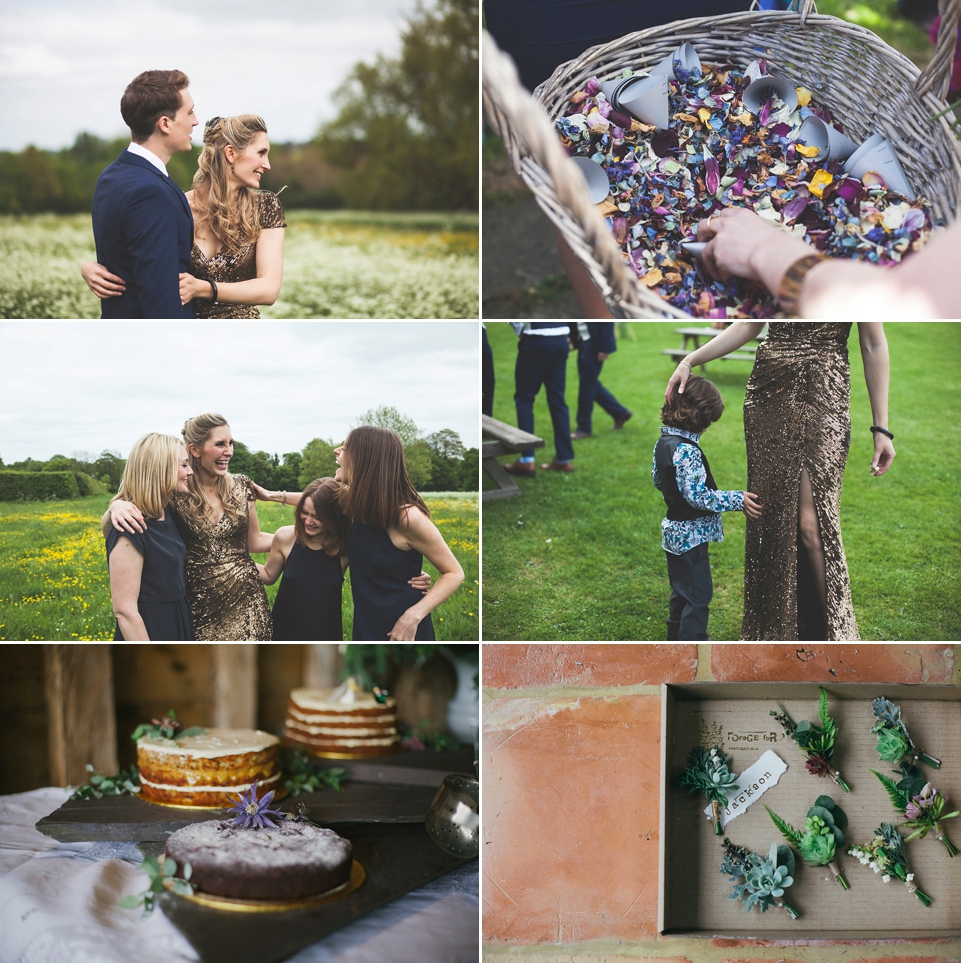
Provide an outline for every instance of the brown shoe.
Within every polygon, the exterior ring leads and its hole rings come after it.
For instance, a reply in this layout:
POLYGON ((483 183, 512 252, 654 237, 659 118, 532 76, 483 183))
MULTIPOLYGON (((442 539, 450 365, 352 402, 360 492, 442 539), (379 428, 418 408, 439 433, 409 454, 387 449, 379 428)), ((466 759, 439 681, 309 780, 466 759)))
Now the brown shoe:
POLYGON ((571 434, 572 441, 582 440, 583 439, 593 437, 592 432, 585 432, 578 429, 571 434))
POLYGON ((614 419, 613 430, 620 430, 626 422, 632 417, 633 413, 634 412, 628 411, 623 415, 614 419))
POLYGON ((561 463, 555 460, 548 464, 542 464, 541 469, 549 471, 556 471, 570 473, 575 471, 573 464, 571 462, 561 463))
POLYGON ((532 462, 522 462, 518 460, 510 464, 506 464, 502 466, 506 472, 512 475, 531 477, 536 476, 536 463, 532 462))

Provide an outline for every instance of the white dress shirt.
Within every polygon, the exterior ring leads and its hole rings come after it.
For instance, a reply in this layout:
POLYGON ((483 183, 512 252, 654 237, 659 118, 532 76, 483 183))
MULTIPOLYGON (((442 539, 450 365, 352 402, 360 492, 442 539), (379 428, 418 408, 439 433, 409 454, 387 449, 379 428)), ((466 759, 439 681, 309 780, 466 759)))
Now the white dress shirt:
POLYGON ((127 148, 128 151, 141 157, 147 160, 165 175, 169 177, 165 164, 159 157, 149 150, 141 145, 131 141, 127 148))

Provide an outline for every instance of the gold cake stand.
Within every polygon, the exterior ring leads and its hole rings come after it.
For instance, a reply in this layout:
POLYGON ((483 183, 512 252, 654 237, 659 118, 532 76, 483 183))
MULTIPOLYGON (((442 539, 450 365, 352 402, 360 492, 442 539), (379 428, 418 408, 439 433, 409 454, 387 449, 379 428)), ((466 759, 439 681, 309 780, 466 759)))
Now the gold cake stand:
POLYGON ((300 750, 316 758, 351 760, 374 760, 398 754, 404 751, 400 744, 374 754, 368 753, 347 753, 319 751, 305 744, 289 739, 285 739, 283 744, 300 750))
MULTIPOLYGON (((230 808, 226 805, 222 806, 207 806, 171 803, 149 799, 140 794, 137 794, 141 800, 150 804, 170 808, 186 810, 219 812, 230 808)), ((281 785, 276 789, 273 801, 278 801, 286 798, 289 794, 287 789, 281 785)), ((240 792, 232 793, 230 787, 226 787, 221 791, 235 795, 240 795, 240 792)))
MULTIPOLYGON (((229 898, 205 893, 195 893, 191 895, 177 894, 180 898, 198 904, 223 910, 248 913, 276 912, 315 906, 339 900, 356 891, 364 884, 366 872, 358 861, 353 860, 349 880, 340 886, 317 895, 295 900, 280 900, 276 901, 229 898)), ((170 885, 165 881, 165 886, 172 892, 170 885)))

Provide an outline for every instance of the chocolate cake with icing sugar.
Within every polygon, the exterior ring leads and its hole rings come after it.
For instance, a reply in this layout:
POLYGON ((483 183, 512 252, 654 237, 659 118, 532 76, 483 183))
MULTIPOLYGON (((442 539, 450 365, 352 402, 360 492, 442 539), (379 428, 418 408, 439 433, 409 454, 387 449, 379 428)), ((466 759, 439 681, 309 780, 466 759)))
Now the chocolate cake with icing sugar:
POLYGON ((304 746, 312 754, 335 757, 362 757, 391 754, 399 749, 395 700, 389 697, 381 704, 372 693, 362 691, 352 679, 335 689, 325 688, 316 689, 300 688, 291 691, 286 714, 285 735, 289 741, 304 746))
POLYGON ((234 828, 229 821, 215 820, 192 824, 173 833, 166 843, 166 855, 175 860, 181 876, 185 862, 192 867, 191 881, 202 893, 242 899, 277 900, 298 899, 319 894, 343 885, 350 879, 352 860, 352 844, 331 830, 303 822, 287 821, 265 828, 234 828))
POLYGON ((279 756, 279 739, 261 730, 213 728, 203 734, 171 739, 143 735, 137 742, 137 762, 140 774, 140 796, 150 801, 179 805, 205 807, 228 806, 257 780, 261 792, 279 788, 280 771, 279 756))

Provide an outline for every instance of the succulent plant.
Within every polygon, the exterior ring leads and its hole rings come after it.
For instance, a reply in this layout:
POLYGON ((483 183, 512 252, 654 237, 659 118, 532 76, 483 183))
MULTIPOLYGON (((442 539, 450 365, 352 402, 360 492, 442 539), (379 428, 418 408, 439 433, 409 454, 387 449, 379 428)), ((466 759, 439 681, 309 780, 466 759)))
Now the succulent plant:
POLYGON ((789 847, 773 842, 766 858, 735 845, 725 838, 723 846, 724 855, 720 871, 728 875, 730 882, 734 884, 729 899, 740 899, 745 905, 746 913, 756 905, 764 912, 773 905, 784 909, 796 920, 800 914, 783 899, 784 891, 793 884, 794 855, 789 847))
POLYGON ((878 721, 871 731, 877 734, 876 748, 880 758, 884 761, 897 762, 904 756, 910 753, 915 761, 922 761, 936 769, 942 765, 939 760, 923 752, 915 746, 901 717, 901 709, 885 698, 880 697, 872 701, 872 708, 878 721))
POLYGON ((820 796, 808 811, 803 832, 799 832, 765 805, 767 811, 783 836, 796 847, 804 860, 814 866, 827 866, 844 890, 849 889, 849 885, 840 870, 836 861, 837 849, 845 843, 842 827, 846 824, 846 815, 830 796, 820 796))
POLYGON ((716 745, 708 751, 699 746, 692 749, 689 760, 689 766, 678 781, 678 786, 688 786, 691 792, 701 792, 711 803, 716 836, 723 832, 720 822, 720 805, 728 806, 727 792, 737 790, 736 776, 728 769, 729 756, 716 745))

